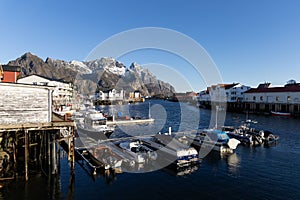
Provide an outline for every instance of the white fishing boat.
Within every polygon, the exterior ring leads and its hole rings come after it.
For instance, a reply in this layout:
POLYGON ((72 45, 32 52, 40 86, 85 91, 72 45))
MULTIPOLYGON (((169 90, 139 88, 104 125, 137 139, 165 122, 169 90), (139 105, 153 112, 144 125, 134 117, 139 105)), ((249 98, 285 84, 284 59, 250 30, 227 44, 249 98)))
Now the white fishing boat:
POLYGON ((84 120, 79 121, 78 120, 76 124, 78 133, 85 134, 90 136, 101 140, 109 138, 110 136, 114 131, 114 127, 108 126, 107 125, 107 118, 103 116, 102 112, 94 111, 93 112, 89 112, 85 114, 84 120))

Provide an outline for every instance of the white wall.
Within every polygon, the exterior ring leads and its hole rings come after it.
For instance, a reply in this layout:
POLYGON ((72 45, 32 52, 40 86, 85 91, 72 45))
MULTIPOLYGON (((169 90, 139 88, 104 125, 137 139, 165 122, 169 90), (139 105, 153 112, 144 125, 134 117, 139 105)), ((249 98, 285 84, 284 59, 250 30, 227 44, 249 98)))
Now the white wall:
POLYGON ((34 123, 42 123, 51 122, 52 113, 52 109, 51 88, 42 86, 31 86, 16 84, 0 83, 0 92, 1 96, 0 107, 0 124, 11 124, 34 123))
POLYGON ((244 102, 265 103, 280 103, 299 104, 300 102, 300 92, 270 92, 268 93, 245 93, 244 96, 244 102), (255 96, 255 100, 254 98, 255 96))

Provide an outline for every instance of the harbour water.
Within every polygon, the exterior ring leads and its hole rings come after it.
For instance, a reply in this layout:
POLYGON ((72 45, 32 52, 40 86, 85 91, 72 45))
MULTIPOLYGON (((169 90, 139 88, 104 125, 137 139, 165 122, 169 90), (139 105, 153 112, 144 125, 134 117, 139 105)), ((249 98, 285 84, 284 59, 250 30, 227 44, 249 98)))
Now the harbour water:
MULTIPOLYGON (((67 156, 61 155, 60 176, 49 179, 38 173, 31 175, 28 183, 21 180, 3 186, 0 190, 0 198, 9 199, 86 199, 300 199, 300 123, 299 119, 268 116, 248 115, 252 119, 259 122, 253 126, 259 129, 268 130, 280 136, 279 144, 271 147, 265 147, 261 146, 255 147, 239 146, 234 154, 223 156, 212 153, 206 156, 199 165, 188 168, 183 171, 168 168, 146 173, 125 173, 106 176, 99 175, 94 179, 79 165, 75 163, 75 180, 70 179, 70 169, 67 163, 67 156)), ((151 115, 156 121, 152 124, 128 125, 117 128, 112 137, 122 137, 128 135, 140 135, 166 131, 170 125, 173 131, 194 129, 195 124, 201 128, 207 127, 210 123, 210 110, 200 109, 184 104, 159 100, 151 100, 151 115)), ((124 113, 128 111, 131 116, 148 117, 148 102, 138 104, 128 105, 122 107, 124 113)), ((237 126, 247 117, 243 114, 227 113, 225 124, 237 126)), ((122 109, 114 107, 110 109, 122 109)))

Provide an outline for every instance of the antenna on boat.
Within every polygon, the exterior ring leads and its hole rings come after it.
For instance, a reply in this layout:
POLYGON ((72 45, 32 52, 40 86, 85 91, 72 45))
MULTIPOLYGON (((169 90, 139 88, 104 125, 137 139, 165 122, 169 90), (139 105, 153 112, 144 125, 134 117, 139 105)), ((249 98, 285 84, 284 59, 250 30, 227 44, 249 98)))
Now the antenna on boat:
POLYGON ((115 120, 114 107, 114 105, 112 105, 112 119, 113 123, 115 120))

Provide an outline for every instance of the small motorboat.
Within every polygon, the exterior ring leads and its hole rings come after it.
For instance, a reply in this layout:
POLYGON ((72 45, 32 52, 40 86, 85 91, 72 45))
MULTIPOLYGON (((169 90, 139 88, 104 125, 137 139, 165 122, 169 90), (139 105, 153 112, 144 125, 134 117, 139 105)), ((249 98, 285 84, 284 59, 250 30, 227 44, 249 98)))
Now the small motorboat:
POLYGON ((91 174, 94 175, 96 174, 98 169, 102 168, 107 169, 110 167, 108 166, 106 166, 105 163, 102 162, 96 159, 87 148, 75 148, 75 151, 76 161, 83 167, 91 174))
POLYGON ((250 124, 254 122, 246 120, 248 121, 245 123, 241 125, 237 128, 235 128, 231 126, 223 126, 222 129, 225 133, 226 132, 229 137, 232 138, 238 139, 242 144, 251 145, 262 145, 260 144, 270 145, 275 143, 279 140, 279 136, 275 135, 271 132, 267 130, 258 130, 254 128, 250 127, 250 124))
POLYGON ((141 164, 142 164, 149 161, 150 160, 156 160, 157 158, 157 153, 152 149, 143 144, 143 142, 139 140, 135 140, 137 141, 125 141, 118 144, 118 146, 122 149, 126 151, 130 154, 135 157, 135 159, 136 163, 141 164))
POLYGON ((204 129, 194 137, 193 144, 201 148, 204 148, 213 150, 222 153, 233 153, 237 147, 240 143, 239 139, 231 138, 227 135, 227 132, 221 130, 215 129, 204 129))
POLYGON ((279 136, 278 135, 274 135, 272 132, 268 131, 260 131, 261 136, 263 140, 264 145, 269 146, 273 145, 277 143, 279 139, 279 136))
POLYGON ((105 165, 105 169, 112 169, 121 168, 122 162, 123 161, 122 157, 112 151, 110 147, 106 145, 102 144, 96 146, 91 148, 90 151, 94 152, 93 153, 93 157, 100 162, 104 163, 105 165))
POLYGON ((281 116, 290 117, 291 115, 291 113, 283 112, 279 112, 271 111, 272 116, 281 116))
POLYGON ((152 149, 156 151, 158 155, 158 159, 167 161, 163 163, 167 164, 174 164, 179 168, 187 166, 198 163, 199 159, 198 157, 198 153, 195 148, 189 146, 185 144, 180 142, 177 138, 173 136, 172 136, 170 132, 169 134, 158 134, 152 137, 147 139, 143 139, 143 144, 152 149))

